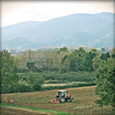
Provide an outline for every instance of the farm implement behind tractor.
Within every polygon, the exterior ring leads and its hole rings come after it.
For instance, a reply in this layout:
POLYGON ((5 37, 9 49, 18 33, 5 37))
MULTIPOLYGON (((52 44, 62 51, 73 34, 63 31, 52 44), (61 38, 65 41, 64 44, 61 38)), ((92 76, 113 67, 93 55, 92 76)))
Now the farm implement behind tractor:
POLYGON ((57 103, 55 104, 60 103, 64 103, 66 101, 70 100, 70 102, 73 102, 73 96, 72 98, 71 94, 66 94, 66 90, 59 90, 57 95, 56 96, 53 100, 49 100, 50 103, 57 103))

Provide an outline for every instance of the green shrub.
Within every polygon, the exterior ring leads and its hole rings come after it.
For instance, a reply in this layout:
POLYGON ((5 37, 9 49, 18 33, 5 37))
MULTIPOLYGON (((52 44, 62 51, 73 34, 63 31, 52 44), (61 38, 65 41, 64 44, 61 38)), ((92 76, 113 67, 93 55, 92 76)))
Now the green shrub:
MULTIPOLYGON (((50 82, 48 83, 62 83, 70 81, 68 82, 72 81, 83 82, 95 82, 94 72, 84 72, 80 71, 78 72, 71 72, 63 73, 55 72, 37 73, 39 75, 43 76, 44 80, 46 81, 46 80, 50 82)), ((21 80, 22 78, 26 80, 27 80, 27 79, 29 75, 29 73, 18 73, 18 74, 20 77, 21 80)))
POLYGON ((45 72, 43 76, 45 80, 49 80, 49 79, 53 80, 62 81, 67 81, 65 82, 69 81, 73 81, 86 82, 94 82, 95 81, 94 72, 84 72, 78 71, 80 72, 70 72, 64 73, 54 72, 46 73, 45 75, 45 72))

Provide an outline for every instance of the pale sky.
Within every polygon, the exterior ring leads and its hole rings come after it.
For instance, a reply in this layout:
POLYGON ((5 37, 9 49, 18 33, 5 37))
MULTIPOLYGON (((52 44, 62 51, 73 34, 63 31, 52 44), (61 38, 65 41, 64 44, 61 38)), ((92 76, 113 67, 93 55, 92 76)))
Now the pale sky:
POLYGON ((77 13, 88 13, 92 14, 104 12, 108 12, 115 13, 114 10, 114 1, 109 1, 110 0, 106 1, 92 1, 94 2, 88 1, 81 1, 83 2, 77 1, 46 1, 26 1, 1 1, 1 27, 11 25, 22 22, 29 21, 45 21, 53 18, 58 17, 64 16, 77 13))

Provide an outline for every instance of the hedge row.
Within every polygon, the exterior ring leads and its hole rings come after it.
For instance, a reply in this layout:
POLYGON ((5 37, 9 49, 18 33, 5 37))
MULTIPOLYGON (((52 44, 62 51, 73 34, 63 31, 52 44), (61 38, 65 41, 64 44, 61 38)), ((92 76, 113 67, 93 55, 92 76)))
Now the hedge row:
MULTIPOLYGON (((84 82, 95 82, 95 79, 94 72, 85 72, 80 71, 78 72, 69 72, 65 73, 53 72, 39 73, 42 77, 43 75, 44 80, 49 80, 48 84, 49 83, 51 82, 56 83, 66 83, 71 81, 84 82)), ((26 78, 27 78, 29 73, 19 73, 18 76, 19 74, 20 78, 22 78, 26 80, 26 78)))

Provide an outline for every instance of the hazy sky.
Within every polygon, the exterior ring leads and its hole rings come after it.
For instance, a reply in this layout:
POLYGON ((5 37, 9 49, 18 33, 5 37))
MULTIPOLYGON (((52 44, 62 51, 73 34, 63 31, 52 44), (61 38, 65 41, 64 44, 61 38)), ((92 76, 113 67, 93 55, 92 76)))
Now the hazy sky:
POLYGON ((57 17, 65 16, 70 14, 81 13, 89 13, 93 14, 103 12, 110 12, 114 13, 114 1, 109 1, 109 0, 107 1, 92 1, 94 2, 88 1, 81 1, 83 2, 77 1, 69 1, 71 2, 63 1, 53 1, 55 2, 50 1, 46 2, 47 1, 40 2, 42 1, 26 1, 28 2, 22 1, 16 1, 18 2, 12 1, 2 1, 1 4, 1 27, 14 24, 26 21, 44 21, 57 17))

